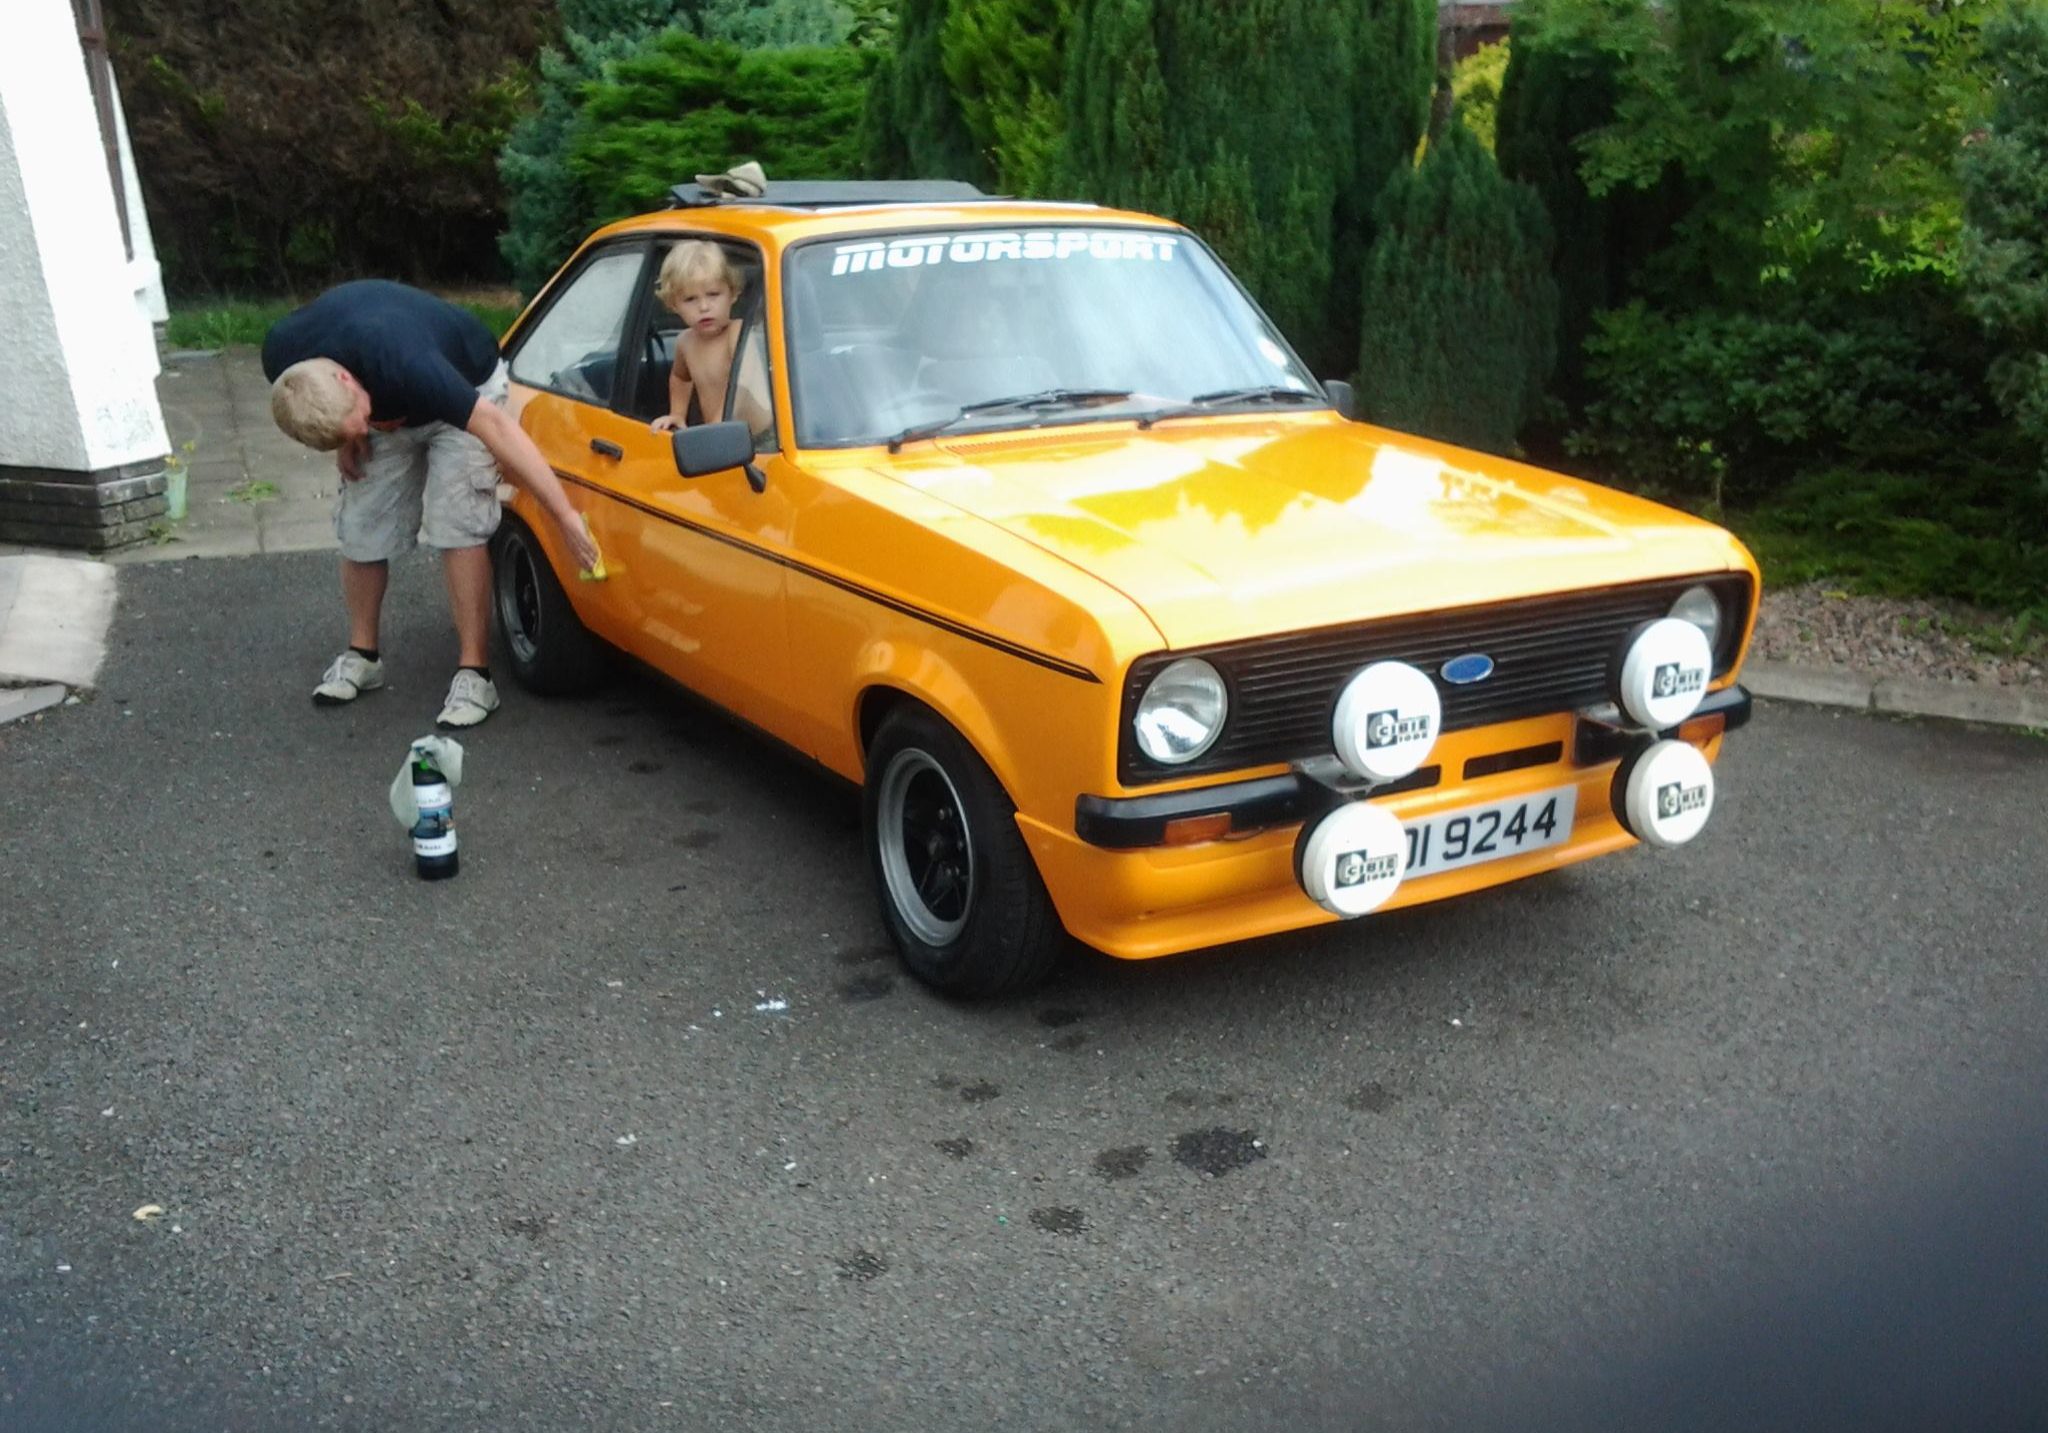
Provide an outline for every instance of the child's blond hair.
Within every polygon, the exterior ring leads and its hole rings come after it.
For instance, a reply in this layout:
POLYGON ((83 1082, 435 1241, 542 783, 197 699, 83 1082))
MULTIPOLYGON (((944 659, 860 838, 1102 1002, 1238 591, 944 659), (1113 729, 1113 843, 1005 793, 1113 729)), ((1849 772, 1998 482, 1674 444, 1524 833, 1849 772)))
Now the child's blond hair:
POLYGON ((275 424, 295 441, 319 451, 332 451, 342 444, 341 428, 355 410, 356 397, 342 379, 340 365, 326 358, 311 358, 291 365, 272 384, 271 405, 275 424))
POLYGON ((657 297, 667 306, 673 308, 676 300, 689 285, 710 278, 720 279, 736 300, 740 292, 740 281, 725 250, 716 243, 699 240, 679 243, 670 250, 662 263, 656 286, 657 297))

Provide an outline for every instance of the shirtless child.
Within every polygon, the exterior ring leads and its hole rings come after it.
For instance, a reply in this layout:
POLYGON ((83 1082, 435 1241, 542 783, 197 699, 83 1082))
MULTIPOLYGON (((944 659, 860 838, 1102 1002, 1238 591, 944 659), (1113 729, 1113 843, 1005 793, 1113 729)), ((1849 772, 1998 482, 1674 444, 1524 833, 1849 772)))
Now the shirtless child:
POLYGON ((683 320, 668 381, 670 412, 654 420, 651 427, 660 431, 721 421, 724 414, 726 388, 741 327, 732 321, 732 309, 739 296, 739 283, 723 250, 711 241, 689 241, 674 246, 663 261, 656 287, 657 298, 683 320))

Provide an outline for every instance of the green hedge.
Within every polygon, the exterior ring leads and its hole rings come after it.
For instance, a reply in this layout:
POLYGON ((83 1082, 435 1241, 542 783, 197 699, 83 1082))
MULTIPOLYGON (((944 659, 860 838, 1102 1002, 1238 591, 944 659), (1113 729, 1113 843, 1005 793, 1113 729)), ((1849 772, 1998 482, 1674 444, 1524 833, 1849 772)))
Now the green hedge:
POLYGON ((1587 347, 1589 380, 1595 395, 1567 446, 1618 482, 1688 498, 1760 499, 1803 468, 1848 459, 1879 467, 1936 464, 1973 441, 1984 415, 1981 349, 1935 296, 1924 306, 1876 303, 1830 317, 1772 316, 1710 310, 1671 316, 1638 303, 1599 315, 1587 347))

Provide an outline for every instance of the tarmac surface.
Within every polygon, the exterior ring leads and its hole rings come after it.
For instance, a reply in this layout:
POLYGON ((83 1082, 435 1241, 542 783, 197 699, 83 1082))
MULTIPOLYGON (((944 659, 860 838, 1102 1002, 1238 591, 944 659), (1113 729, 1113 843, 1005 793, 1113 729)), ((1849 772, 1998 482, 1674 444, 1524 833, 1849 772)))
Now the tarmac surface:
MULTIPOLYGON (((97 694, 0 728, 0 1429, 952 1429, 1470 1427, 1558 1375, 1647 1358, 1702 1317, 1797 1350, 1808 1324, 1766 1328, 1743 1310, 1840 1267, 1890 1269, 1898 1211, 1939 1205, 2015 1140, 2036 1151, 2048 1023, 2047 746, 2038 737, 1769 704, 1727 745, 1715 820, 1684 853, 1635 852, 1460 902, 1169 961, 1127 965, 1078 954, 1033 998, 978 1007, 940 1001, 900 973, 874 913, 851 790, 640 675, 578 702, 520 693, 467 741, 458 879, 419 883, 383 793, 411 738, 430 730, 453 657, 437 572, 425 557, 396 565, 384 644, 391 688, 334 711, 306 699, 341 633, 332 557, 306 554, 129 567, 97 694)), ((1915 1359, 1873 1360, 1859 1394, 1881 1402, 1915 1359)), ((2035 1252, 1985 1264, 2048 1288, 2035 1252)), ((1986 1293, 1975 1317, 2017 1326, 1986 1293)))

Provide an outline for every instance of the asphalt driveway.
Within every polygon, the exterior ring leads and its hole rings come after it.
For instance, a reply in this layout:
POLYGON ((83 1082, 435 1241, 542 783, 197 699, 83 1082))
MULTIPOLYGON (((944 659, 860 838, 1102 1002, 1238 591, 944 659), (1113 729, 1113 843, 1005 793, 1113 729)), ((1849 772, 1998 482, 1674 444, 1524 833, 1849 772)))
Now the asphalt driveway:
POLYGON ((458 880, 421 884, 382 794, 410 739, 431 729, 450 651, 437 572, 423 559, 398 568, 385 640, 392 688, 339 711, 306 700, 340 628, 330 557, 278 556, 128 568, 100 697, 0 731, 0 1428, 1107 1428, 1445 1426, 1519 1381, 1653 1343, 1671 1320, 1730 1305, 1972 1165, 2045 1082, 2048 744, 2030 737, 1766 706, 1726 755, 1715 823, 1685 854, 1634 854, 1452 905, 1147 966, 1078 958, 1033 999, 983 1008, 944 1003, 901 976, 872 909, 852 792, 644 677, 576 703, 518 693, 470 740, 458 880))

